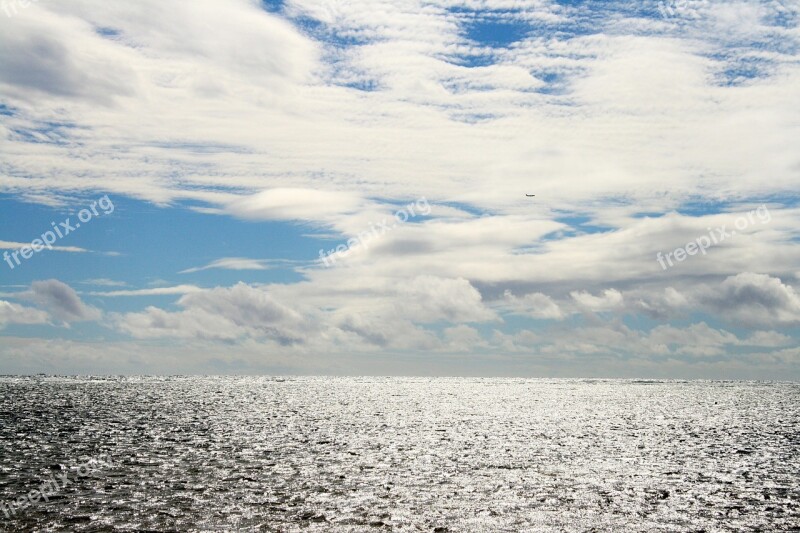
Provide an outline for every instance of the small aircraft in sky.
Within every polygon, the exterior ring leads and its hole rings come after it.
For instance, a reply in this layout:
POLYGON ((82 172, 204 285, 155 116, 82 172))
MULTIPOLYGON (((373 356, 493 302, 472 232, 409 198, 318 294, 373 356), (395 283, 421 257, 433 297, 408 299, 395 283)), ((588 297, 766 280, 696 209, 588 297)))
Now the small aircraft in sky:
POLYGON ((534 194, 527 194, 526 192, 526 197, 533 197, 536 195, 534 194))

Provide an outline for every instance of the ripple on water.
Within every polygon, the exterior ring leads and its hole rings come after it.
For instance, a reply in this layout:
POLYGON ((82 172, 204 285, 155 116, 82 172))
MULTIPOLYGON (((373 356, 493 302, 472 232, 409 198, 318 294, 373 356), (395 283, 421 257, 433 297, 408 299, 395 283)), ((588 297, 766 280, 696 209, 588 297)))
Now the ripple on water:
POLYGON ((664 381, 380 378, 199 378, 174 376, 119 378, 0 378, 0 503, 9 504, 59 473, 73 481, 41 501, 24 505, 7 519, 0 507, 0 527, 5 530, 96 531, 106 530, 199 531, 363 531, 369 529, 421 531, 536 531, 601 529, 636 531, 714 530, 786 530, 799 527, 800 432, 797 407, 800 387, 792 383, 691 382, 664 381), (79 467, 106 456, 108 465, 93 463, 89 472, 79 467))

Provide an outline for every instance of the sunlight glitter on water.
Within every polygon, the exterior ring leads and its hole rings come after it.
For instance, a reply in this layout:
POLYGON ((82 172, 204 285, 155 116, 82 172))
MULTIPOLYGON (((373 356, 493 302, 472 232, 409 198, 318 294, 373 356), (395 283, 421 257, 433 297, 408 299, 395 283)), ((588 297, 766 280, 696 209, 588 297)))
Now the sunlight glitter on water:
POLYGON ((371 530, 426 531, 582 531, 785 530, 800 526, 800 444, 799 385, 794 383, 573 380, 385 378, 140 377, 136 378, 0 378, 0 502, 8 504, 41 484, 57 468, 70 473, 83 462, 101 456, 114 458, 110 467, 96 469, 51 497, 4 516, 0 508, 0 528, 9 531, 44 529, 55 531, 141 530, 218 531, 362 531, 371 530))

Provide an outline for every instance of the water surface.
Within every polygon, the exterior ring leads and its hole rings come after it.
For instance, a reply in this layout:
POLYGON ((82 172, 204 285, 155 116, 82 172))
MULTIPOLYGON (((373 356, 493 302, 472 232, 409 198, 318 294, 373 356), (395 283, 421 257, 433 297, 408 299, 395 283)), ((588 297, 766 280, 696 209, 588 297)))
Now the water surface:
POLYGON ((373 378, 170 377, 82 378, 0 378, 0 503, 9 504, 56 475, 72 481, 38 502, 25 504, 7 517, 0 511, 0 528, 6 531, 239 531, 767 531, 800 529, 800 387, 797 383, 485 379, 373 378))

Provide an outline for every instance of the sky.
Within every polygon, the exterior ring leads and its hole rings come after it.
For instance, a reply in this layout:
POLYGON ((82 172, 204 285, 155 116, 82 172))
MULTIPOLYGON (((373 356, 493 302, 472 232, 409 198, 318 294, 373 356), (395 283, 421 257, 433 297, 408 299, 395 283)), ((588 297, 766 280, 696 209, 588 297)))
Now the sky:
POLYGON ((480 376, 800 380, 800 3, 791 0, 749 1, 355 0, 139 0, 0 0, 0 368, 6 374, 262 374, 480 376))

